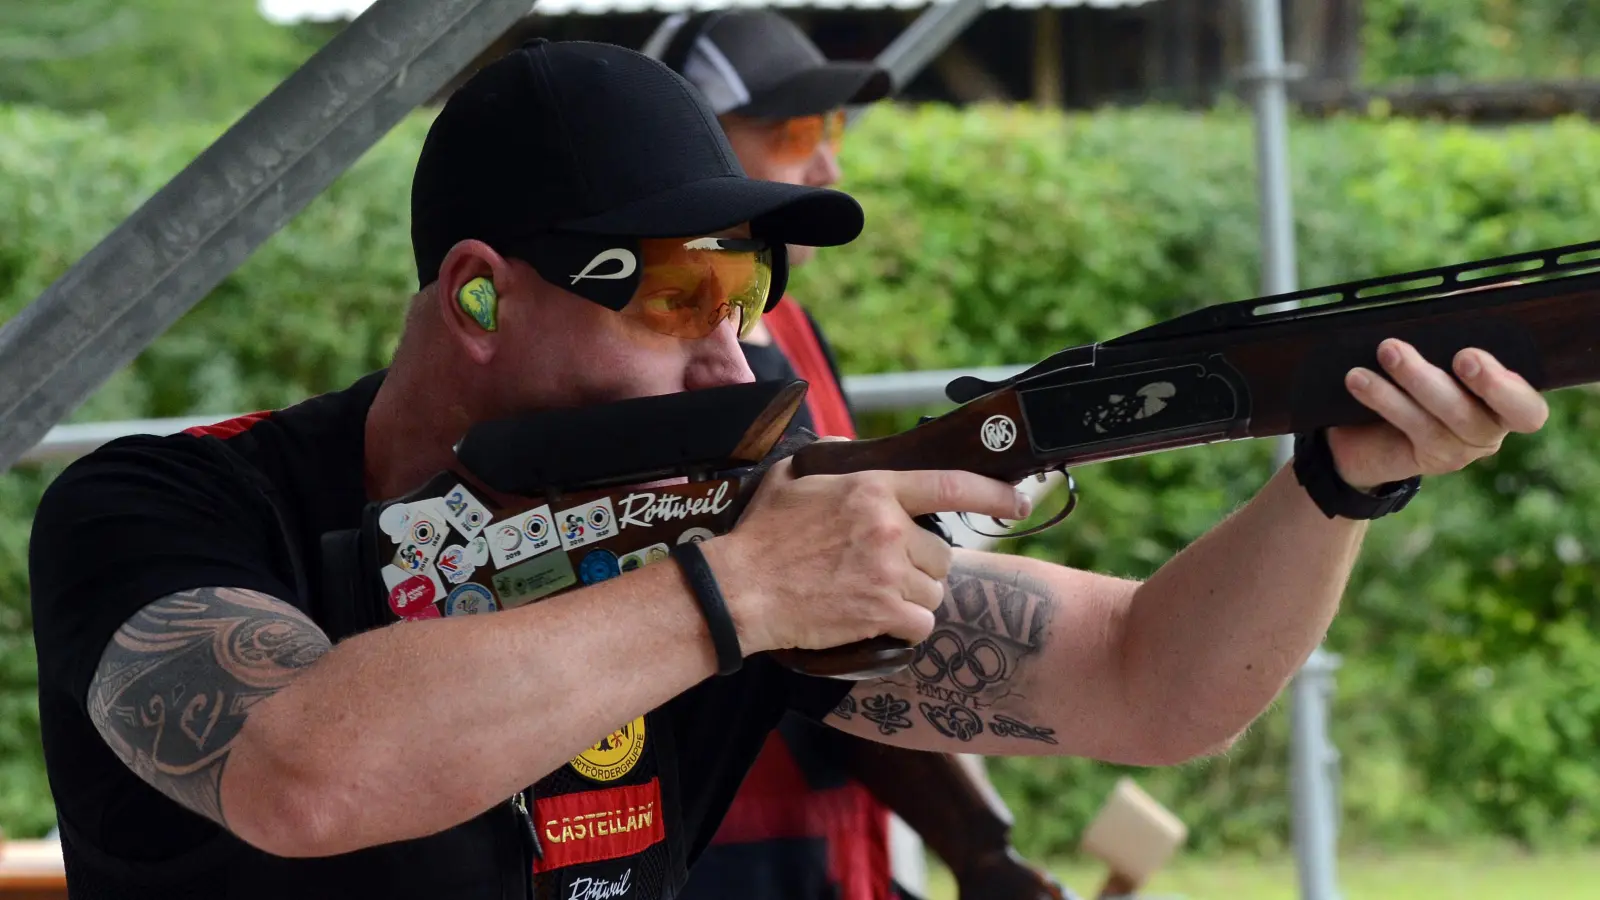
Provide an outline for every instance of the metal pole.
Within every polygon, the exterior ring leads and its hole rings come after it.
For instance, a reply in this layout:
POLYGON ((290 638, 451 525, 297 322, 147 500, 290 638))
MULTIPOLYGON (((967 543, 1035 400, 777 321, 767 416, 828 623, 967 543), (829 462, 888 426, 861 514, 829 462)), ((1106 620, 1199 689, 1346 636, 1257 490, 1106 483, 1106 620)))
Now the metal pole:
POLYGON ((227 276, 405 116, 444 87, 473 58, 531 10, 531 0, 382 0, 370 7, 122 223, 0 331, 0 471, 4 471, 113 374, 130 361, 227 276))
POLYGON ((927 65, 948 47, 987 6, 987 0, 955 0, 955 2, 935 2, 924 12, 876 57, 876 63, 891 73, 893 92, 898 93, 927 65))
MULTIPOLYGON (((1337 753, 1327 735, 1328 705, 1337 659, 1318 647, 1294 679, 1291 688, 1291 783, 1294 839, 1302 900, 1339 900, 1335 871, 1337 855, 1337 753)), ((1254 86, 1255 130, 1261 211, 1262 283, 1264 295, 1282 294, 1297 290, 1297 267, 1288 160, 1286 83, 1295 73, 1284 61, 1280 0, 1252 0, 1251 36, 1254 62, 1247 76, 1254 86)), ((1292 456, 1293 438, 1285 435, 1275 442, 1273 469, 1279 470, 1292 456)))

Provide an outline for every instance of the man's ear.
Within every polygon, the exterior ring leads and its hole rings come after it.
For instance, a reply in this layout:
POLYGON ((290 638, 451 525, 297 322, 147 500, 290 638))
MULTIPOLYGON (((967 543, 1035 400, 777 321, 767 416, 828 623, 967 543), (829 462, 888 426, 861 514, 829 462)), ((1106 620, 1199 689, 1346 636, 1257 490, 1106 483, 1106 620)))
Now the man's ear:
POLYGON ((449 333, 459 340, 474 362, 484 366, 492 360, 498 345, 496 338, 500 325, 502 302, 511 282, 511 271, 507 261, 486 244, 475 240, 465 240, 451 248, 441 266, 437 287, 442 319, 449 333))

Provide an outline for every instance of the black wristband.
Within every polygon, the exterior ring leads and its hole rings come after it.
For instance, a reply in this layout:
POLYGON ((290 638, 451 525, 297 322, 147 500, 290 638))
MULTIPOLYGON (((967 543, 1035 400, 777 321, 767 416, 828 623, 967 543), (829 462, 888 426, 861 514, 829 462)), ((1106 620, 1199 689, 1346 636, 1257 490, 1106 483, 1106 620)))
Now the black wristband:
POLYGON ((707 622, 716 653, 719 675, 731 675, 742 667, 743 657, 734 623, 718 584, 697 542, 687 541, 674 546, 670 552, 682 570, 707 622))
POLYGON ((1296 434, 1294 449, 1294 470, 1297 480, 1327 518, 1340 517, 1357 520, 1374 519, 1402 510, 1420 489, 1421 476, 1379 485, 1373 493, 1358 491, 1343 480, 1338 473, 1323 429, 1296 434))

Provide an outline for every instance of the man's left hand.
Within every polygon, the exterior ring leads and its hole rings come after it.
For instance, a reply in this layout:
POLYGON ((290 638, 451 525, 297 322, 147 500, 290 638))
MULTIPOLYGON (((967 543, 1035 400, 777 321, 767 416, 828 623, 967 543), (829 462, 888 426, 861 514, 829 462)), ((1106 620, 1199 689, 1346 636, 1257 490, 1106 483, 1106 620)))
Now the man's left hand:
POLYGON ((1328 441, 1337 469, 1346 482, 1361 490, 1419 475, 1435 475, 1454 471, 1498 451, 1504 438, 1511 432, 1533 433, 1548 419, 1549 407, 1541 393, 1485 351, 1469 347, 1456 354, 1451 363, 1456 377, 1427 361, 1411 344, 1391 337, 1379 346, 1378 361, 1393 382, 1365 368, 1352 369, 1346 376, 1346 387, 1357 400, 1378 414, 1386 421, 1368 425, 1328 429, 1328 441))

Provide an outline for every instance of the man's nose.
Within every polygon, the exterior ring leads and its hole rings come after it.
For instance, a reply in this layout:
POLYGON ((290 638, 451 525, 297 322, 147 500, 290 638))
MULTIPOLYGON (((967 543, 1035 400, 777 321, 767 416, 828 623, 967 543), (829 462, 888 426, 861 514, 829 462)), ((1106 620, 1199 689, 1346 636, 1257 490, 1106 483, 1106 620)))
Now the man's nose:
POLYGON ((685 388, 689 390, 704 389, 754 381, 754 377, 738 341, 736 321, 730 318, 720 323, 714 332, 696 343, 685 377, 685 388))
POLYGON ((809 185, 815 187, 830 187, 838 183, 842 176, 842 171, 834 151, 824 143, 816 151, 807 172, 809 185))

